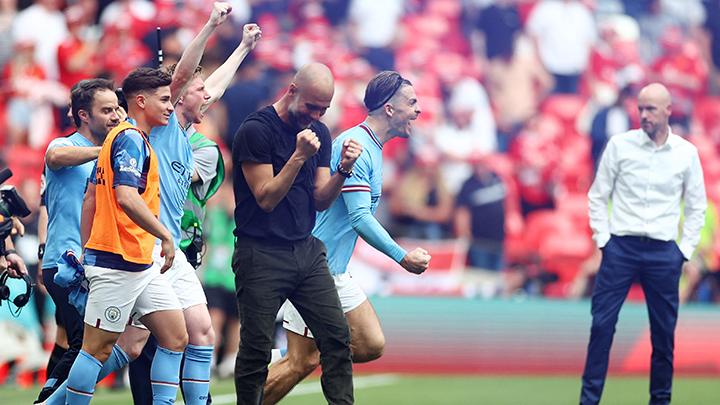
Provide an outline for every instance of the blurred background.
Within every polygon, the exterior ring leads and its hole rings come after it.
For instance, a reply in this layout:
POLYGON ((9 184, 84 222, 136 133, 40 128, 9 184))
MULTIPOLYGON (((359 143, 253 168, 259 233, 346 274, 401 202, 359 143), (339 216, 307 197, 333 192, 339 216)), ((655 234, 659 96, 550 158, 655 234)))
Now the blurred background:
MULTIPOLYGON (((653 80, 664 83, 673 95, 672 129, 699 148, 710 203, 701 241, 681 280, 682 307, 676 341, 676 374, 681 388, 720 373, 720 316, 714 304, 720 297, 720 243, 716 205, 720 197, 720 0, 232 0, 232 19, 216 31, 202 61, 204 72, 212 72, 239 44, 242 23, 257 22, 264 38, 239 69, 233 85, 209 111, 199 131, 220 143, 229 174, 233 134, 248 114, 280 97, 297 67, 314 60, 331 67, 337 83, 333 103, 323 119, 334 136, 364 120, 362 99, 367 81, 380 70, 394 69, 413 82, 422 111, 411 140, 396 139, 385 145, 383 201, 376 216, 405 247, 425 247, 433 257, 430 270, 419 277, 411 275, 360 240, 350 266, 379 312, 388 340, 385 356, 373 363, 355 367, 359 374, 394 376, 410 374, 451 375, 569 376, 548 402, 541 395, 523 403, 576 403, 590 323, 589 298, 599 261, 588 224, 586 194, 608 137, 639 126, 635 102, 638 89, 653 80)), ((66 116, 70 87, 82 78, 107 77, 118 83, 136 66, 155 64, 157 26, 161 27, 165 65, 177 61, 186 45, 205 22, 212 4, 211 0, 0 0, 0 167, 10 167, 16 175, 11 179, 35 213, 24 221, 28 231, 15 245, 35 272, 40 178, 46 146, 52 139, 75 131, 66 116)), ((54 336, 52 303, 39 292, 17 319, 0 307, 0 386, 29 388, 40 382, 54 336)), ((640 375, 635 391, 644 396, 650 354, 649 331, 641 288, 633 287, 619 323, 611 360, 611 375, 640 375)), ((203 274, 208 287, 232 289, 232 191, 230 178, 209 204, 203 274)), ((227 378, 233 371, 225 360, 235 357, 237 324, 231 313, 215 312, 216 327, 227 332, 218 356, 217 377, 227 378)), ((711 390, 680 403, 720 403, 718 390, 711 390)), ((478 393, 481 379, 453 391, 478 393)), ((636 403, 645 399, 619 395, 617 403, 636 403)), ((454 403, 479 403, 475 395, 454 403)), ((108 384, 123 385, 121 377, 108 384)))

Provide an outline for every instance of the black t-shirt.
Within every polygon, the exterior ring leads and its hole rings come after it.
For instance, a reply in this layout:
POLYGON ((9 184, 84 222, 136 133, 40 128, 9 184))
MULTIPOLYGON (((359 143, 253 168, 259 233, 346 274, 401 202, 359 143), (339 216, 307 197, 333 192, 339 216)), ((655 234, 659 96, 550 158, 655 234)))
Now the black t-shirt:
POLYGON ((272 165, 275 177, 280 172, 295 150, 298 131, 282 121, 272 106, 268 106, 249 115, 238 130, 234 138, 232 150, 233 156, 233 181, 236 205, 235 212, 235 235, 271 241, 297 241, 309 236, 315 224, 316 212, 313 194, 316 171, 318 167, 329 167, 331 152, 331 138, 328 128, 320 122, 315 122, 308 128, 315 132, 321 143, 320 149, 312 158, 307 160, 297 175, 287 194, 271 212, 267 213, 261 209, 251 191, 242 171, 242 162, 254 162, 272 165))
POLYGON ((505 234, 505 209, 504 204, 507 194, 507 190, 500 177, 492 172, 481 178, 475 175, 471 176, 462 186, 456 200, 456 205, 466 207, 470 210, 471 218, 472 235, 475 240, 503 242, 505 234))

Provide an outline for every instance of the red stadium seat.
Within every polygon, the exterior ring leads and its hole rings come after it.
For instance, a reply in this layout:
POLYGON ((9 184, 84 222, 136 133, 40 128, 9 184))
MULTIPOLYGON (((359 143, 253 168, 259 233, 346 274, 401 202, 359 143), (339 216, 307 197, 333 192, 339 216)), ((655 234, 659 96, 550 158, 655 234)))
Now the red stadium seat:
POLYGON ((700 126, 700 131, 716 141, 720 140, 720 97, 707 96, 700 99, 694 105, 692 122, 700 126))
POLYGON ((576 95, 552 95, 546 99, 541 108, 541 114, 552 116, 557 118, 562 122, 565 133, 575 133, 575 123, 586 103, 586 101, 583 97, 576 95))

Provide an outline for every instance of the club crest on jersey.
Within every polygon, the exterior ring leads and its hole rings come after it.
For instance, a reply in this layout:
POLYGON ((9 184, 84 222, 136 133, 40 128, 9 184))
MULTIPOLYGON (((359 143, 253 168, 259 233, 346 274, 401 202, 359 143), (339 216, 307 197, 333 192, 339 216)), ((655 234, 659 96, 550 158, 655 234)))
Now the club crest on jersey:
POLYGON ((114 306, 111 306, 106 309, 104 314, 106 319, 110 322, 114 323, 118 321, 120 319, 121 313, 120 309, 114 306))

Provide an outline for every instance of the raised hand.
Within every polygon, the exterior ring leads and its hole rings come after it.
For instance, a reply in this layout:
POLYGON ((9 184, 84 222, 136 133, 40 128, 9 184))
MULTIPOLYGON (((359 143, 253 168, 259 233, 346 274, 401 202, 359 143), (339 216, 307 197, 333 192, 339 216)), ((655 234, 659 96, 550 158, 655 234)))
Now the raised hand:
POLYGON ((227 20, 228 16, 232 10, 232 6, 228 3, 222 2, 215 2, 208 22, 212 26, 216 27, 220 25, 227 20))
POLYGON ((320 142, 316 134, 311 130, 309 129, 305 129, 297 134, 296 147, 296 151, 305 161, 311 157, 316 154, 320 147, 320 142))
POLYGON ((354 164, 361 154, 363 150, 362 145, 352 139, 347 139, 343 144, 341 153, 341 157, 340 164, 343 170, 348 171, 352 170, 354 164))
POLYGON ((254 49, 257 44, 262 36, 262 32, 259 26, 253 23, 243 25, 243 32, 241 44, 247 46, 250 50, 254 49))
POLYGON ((407 253, 403 259, 399 264, 409 272, 416 274, 421 274, 428 268, 431 257, 426 250, 418 247, 411 251, 407 253))

